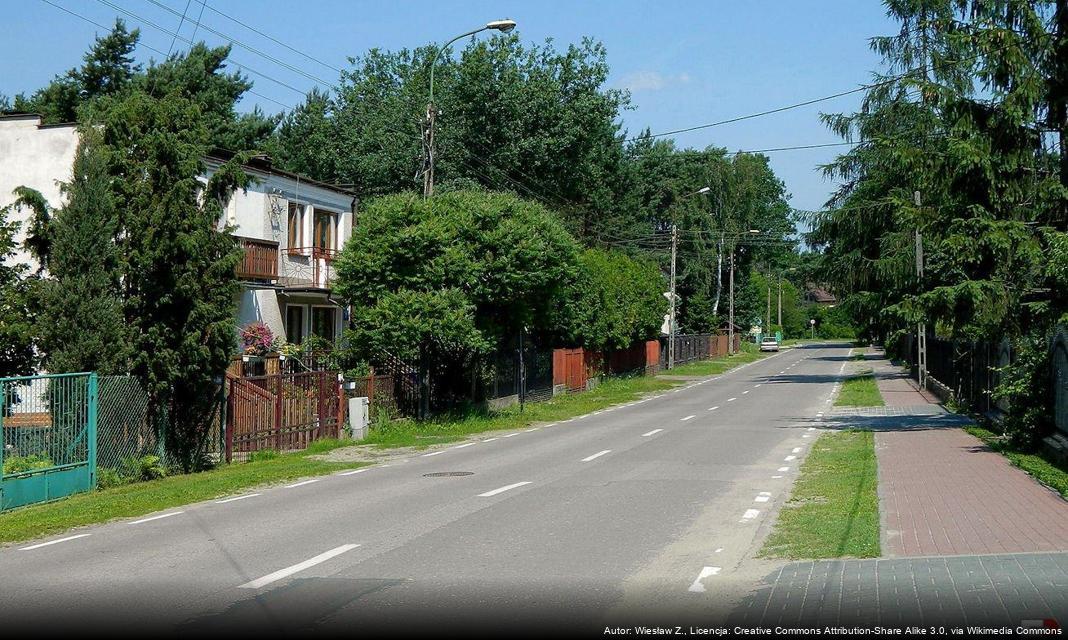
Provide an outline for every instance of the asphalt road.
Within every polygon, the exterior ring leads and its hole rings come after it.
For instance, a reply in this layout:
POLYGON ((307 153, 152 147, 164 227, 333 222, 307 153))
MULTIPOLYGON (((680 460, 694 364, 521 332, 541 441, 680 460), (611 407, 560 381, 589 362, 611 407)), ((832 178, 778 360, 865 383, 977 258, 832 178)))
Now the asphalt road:
POLYGON ((129 521, 116 522, 0 549, 0 628, 43 631, 104 629, 121 634, 181 634, 221 631, 263 634, 368 630, 445 632, 563 630, 602 633, 605 627, 659 619, 682 611, 710 623, 725 605, 716 581, 752 553, 790 489, 798 464, 815 438, 813 419, 826 408, 847 356, 847 345, 795 348, 724 374, 645 400, 552 425, 517 432, 484 434, 480 439, 382 466, 251 492, 238 499, 204 502, 129 521))

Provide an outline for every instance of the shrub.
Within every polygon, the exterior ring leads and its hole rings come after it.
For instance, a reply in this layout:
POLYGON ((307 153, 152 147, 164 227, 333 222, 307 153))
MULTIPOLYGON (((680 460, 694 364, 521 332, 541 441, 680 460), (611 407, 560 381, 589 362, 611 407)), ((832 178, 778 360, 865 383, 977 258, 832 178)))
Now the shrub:
POLYGON ((97 489, 106 489, 131 483, 131 480, 121 475, 118 470, 111 468, 107 468, 97 467, 97 489))
POLYGON ((139 458, 128 458, 123 460, 120 474, 131 482, 152 480, 162 478, 167 475, 167 471, 159 456, 151 455, 146 455, 139 458))
POLYGON ((26 456, 15 456, 5 459, 3 467, 3 474, 22 473, 54 466, 53 462, 49 457, 42 454, 35 454, 26 456))

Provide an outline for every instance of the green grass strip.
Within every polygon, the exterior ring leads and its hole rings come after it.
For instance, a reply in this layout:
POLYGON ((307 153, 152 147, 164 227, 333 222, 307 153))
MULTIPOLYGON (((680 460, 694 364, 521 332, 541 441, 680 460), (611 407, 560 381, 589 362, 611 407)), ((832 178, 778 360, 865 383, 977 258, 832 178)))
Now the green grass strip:
POLYGON ((670 370, 660 372, 666 375, 695 376, 705 376, 718 375, 736 367, 764 358, 770 354, 753 351, 742 351, 733 355, 717 357, 713 359, 698 361, 678 366, 670 370))
POLYGON ((877 490, 877 468, 873 433, 869 431, 837 431, 823 434, 814 444, 810 453, 802 466, 791 497, 782 509, 773 531, 766 541, 760 556, 793 559, 852 558, 871 558, 880 556, 880 523, 877 490))
POLYGON ((1060 464, 1044 457, 1041 453, 1021 451, 1013 448, 1006 442, 1000 439, 998 435, 988 430, 974 426, 964 428, 967 432, 980 439, 993 450, 1003 455, 1015 466, 1021 469, 1042 483, 1060 493, 1063 497, 1068 498, 1068 468, 1062 463, 1060 464))
POLYGON ((649 377, 635 377, 607 379, 590 392, 554 396, 551 400, 527 403, 522 409, 517 405, 498 410, 472 411, 465 414, 438 417, 425 421, 402 420, 373 424, 367 437, 360 444, 371 444, 381 448, 414 447, 422 449, 432 445, 462 440, 473 434, 497 430, 513 430, 541 422, 554 422, 637 399, 646 394, 670 389, 683 383, 649 377))
POLYGON ((880 393, 874 376, 872 372, 868 371, 849 378, 844 381, 835 402, 835 406, 865 407, 884 406, 884 401, 880 393))
POLYGON ((204 472, 174 476, 79 494, 58 501, 24 507, 0 513, 0 543, 10 543, 58 533, 74 527, 104 522, 114 519, 134 517, 195 502, 227 496, 261 485, 286 482, 304 477, 323 475, 349 468, 364 467, 366 463, 329 463, 308 457, 352 442, 330 440, 315 442, 307 451, 266 456, 251 462, 235 463, 204 472))

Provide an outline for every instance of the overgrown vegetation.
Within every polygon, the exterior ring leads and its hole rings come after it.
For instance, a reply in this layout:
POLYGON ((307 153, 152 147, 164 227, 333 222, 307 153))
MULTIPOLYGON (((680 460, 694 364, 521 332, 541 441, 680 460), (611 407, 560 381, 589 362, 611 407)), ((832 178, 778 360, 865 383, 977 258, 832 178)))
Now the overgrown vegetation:
POLYGON ((965 427, 966 431, 980 439, 993 450, 1005 456, 1015 466, 1021 469, 1042 483, 1050 487, 1068 499, 1068 466, 1061 462, 1055 462, 1047 457, 1041 452, 1036 452, 1029 447, 1025 448, 1013 442, 1011 437, 1007 439, 999 436, 992 431, 975 426, 965 427))
POLYGON ((760 556, 796 559, 849 558, 871 558, 880 556, 880 527, 874 435, 871 431, 852 431, 826 432, 817 439, 801 468, 790 499, 781 510, 773 531, 766 540, 760 556))

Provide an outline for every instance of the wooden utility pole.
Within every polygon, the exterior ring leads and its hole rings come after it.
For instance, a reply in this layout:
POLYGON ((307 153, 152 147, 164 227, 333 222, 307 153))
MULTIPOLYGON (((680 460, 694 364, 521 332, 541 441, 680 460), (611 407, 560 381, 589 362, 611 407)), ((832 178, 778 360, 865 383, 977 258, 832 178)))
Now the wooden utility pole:
POLYGON ((735 258, 735 240, 732 239, 730 257, 729 295, 729 331, 728 354, 734 354, 734 280, 735 258))
POLYGON ((676 311, 676 268, 677 246, 677 226, 673 222, 672 227, 671 261, 670 268, 670 299, 668 359, 667 368, 670 369, 674 367, 675 353, 676 311))
MULTIPOLYGON (((925 323, 921 321, 917 328, 917 361, 919 384, 921 389, 927 389, 927 369, 926 332, 925 323)), ((922 290, 923 270, 923 255, 922 236, 918 224, 915 233, 915 246, 916 272, 918 284, 918 292, 922 290)), ((919 191, 914 191, 914 201, 917 208, 921 207, 921 196, 919 191)))

